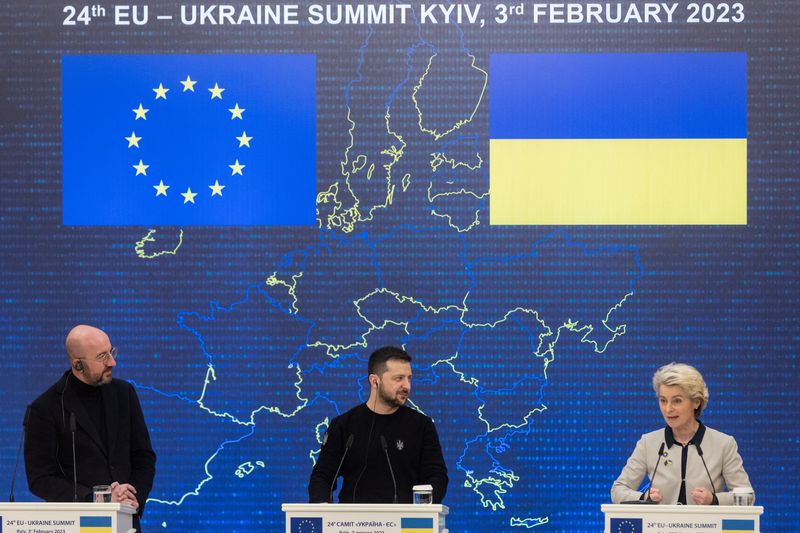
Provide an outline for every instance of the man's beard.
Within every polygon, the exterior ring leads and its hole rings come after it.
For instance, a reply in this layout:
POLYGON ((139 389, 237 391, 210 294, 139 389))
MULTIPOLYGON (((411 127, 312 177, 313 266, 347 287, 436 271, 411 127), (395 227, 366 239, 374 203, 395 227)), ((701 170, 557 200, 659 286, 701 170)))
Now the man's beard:
MULTIPOLYGON (((386 404, 392 407, 399 407, 403 406, 405 402, 399 401, 397 397, 399 392, 393 396, 390 396, 381 389, 380 394, 381 400, 386 404)), ((407 400, 407 393, 406 398, 407 400)))
POLYGON ((103 371, 94 381, 93 386, 101 386, 106 385, 112 381, 113 374, 106 374, 106 371, 103 371))

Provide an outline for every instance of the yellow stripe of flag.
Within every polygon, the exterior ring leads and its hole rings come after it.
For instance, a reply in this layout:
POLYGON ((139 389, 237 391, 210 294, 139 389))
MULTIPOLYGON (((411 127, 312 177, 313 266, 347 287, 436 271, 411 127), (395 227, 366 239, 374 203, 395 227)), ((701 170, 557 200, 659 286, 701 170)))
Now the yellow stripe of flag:
POLYGON ((492 139, 490 143, 490 177, 491 225, 614 225, 631 224, 680 225, 707 224, 742 225, 747 223, 747 139, 492 139))

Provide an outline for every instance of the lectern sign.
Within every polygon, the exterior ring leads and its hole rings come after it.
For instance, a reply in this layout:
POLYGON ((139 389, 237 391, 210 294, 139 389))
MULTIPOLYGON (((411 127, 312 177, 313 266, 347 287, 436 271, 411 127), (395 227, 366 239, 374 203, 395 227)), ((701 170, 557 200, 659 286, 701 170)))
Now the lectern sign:
POLYGON ((605 533, 760 533, 760 516, 763 511, 763 507, 711 506, 641 505, 603 505, 602 509, 605 515, 605 533))
POLYGON ((23 503, 0 503, 0 533, 128 533, 131 528, 134 509, 117 503, 23 503))
POLYGON ((380 532, 391 533, 434 533, 434 518, 416 517, 405 517, 400 514, 389 516, 370 517, 356 514, 332 517, 324 520, 320 517, 291 517, 291 533, 374 533, 380 532))
POLYGON ((415 505, 405 504, 393 505, 377 504, 373 505, 365 504, 284 504, 282 507, 286 514, 286 533, 439 533, 445 531, 445 517, 448 512, 447 507, 440 505, 415 505))

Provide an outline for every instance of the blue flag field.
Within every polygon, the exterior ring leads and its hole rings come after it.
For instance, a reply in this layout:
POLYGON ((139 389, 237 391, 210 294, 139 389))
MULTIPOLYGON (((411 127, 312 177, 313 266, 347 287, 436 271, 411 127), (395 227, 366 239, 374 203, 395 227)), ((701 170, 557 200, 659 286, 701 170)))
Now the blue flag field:
POLYGON ((62 56, 63 224, 87 226, 106 225, 311 225, 315 223, 316 167, 316 67, 314 55, 196 55, 88 56, 62 56))

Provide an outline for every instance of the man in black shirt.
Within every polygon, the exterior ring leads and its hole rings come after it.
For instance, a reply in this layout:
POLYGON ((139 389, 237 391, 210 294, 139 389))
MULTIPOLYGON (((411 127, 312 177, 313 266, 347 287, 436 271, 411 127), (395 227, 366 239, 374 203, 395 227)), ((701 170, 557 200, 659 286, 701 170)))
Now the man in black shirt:
POLYGON ((344 478, 339 497, 340 503, 393 503, 395 493, 388 458, 396 480, 398 503, 412 503, 412 486, 419 484, 432 484, 434 503, 440 503, 445 495, 448 483, 447 470, 437 432, 432 419, 405 405, 411 388, 411 357, 404 351, 395 347, 384 347, 373 352, 367 365, 371 389, 369 400, 334 419, 324 437, 319 457, 312 471, 308 488, 310 503, 331 502, 337 468, 340 462, 344 458, 339 474, 344 478), (346 452, 346 445, 352 435, 352 446, 346 452), (384 452, 383 442, 388 446, 384 452))
POLYGON ((104 332, 91 326, 78 325, 67 335, 66 348, 71 367, 59 380, 32 403, 25 442, 25 464, 30 492, 48 502, 70 502, 76 497, 81 502, 92 501, 94 485, 111 485, 112 501, 130 506, 138 511, 133 519, 135 529, 141 531, 139 519, 153 483, 156 459, 138 397, 133 386, 126 382, 112 377, 117 352, 104 332), (75 457, 77 464, 73 466, 71 418, 75 418, 75 457), (73 480, 73 467, 77 475, 77 487, 73 480))

